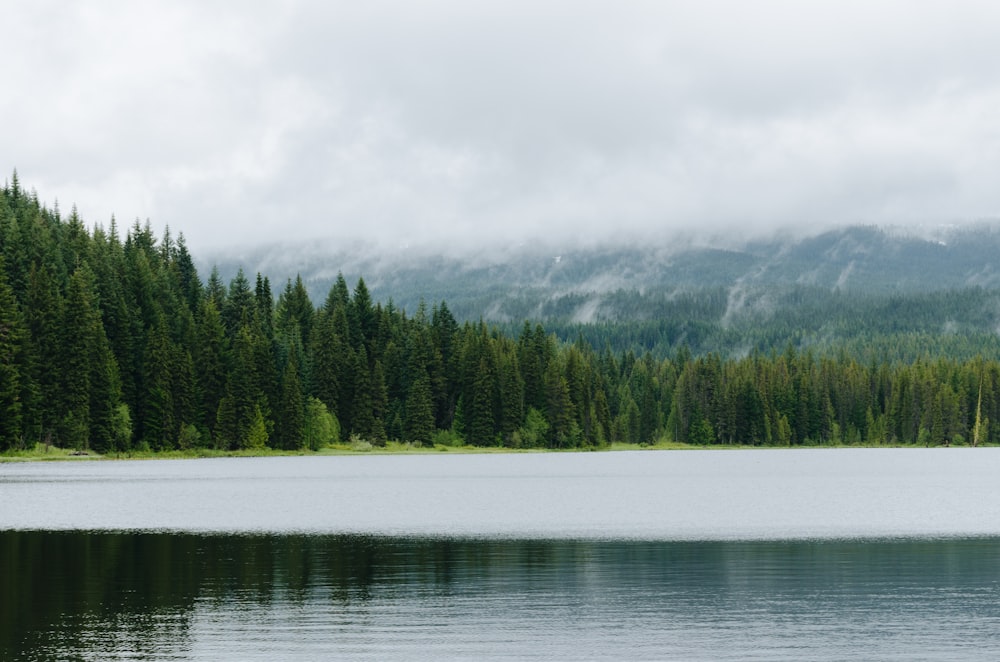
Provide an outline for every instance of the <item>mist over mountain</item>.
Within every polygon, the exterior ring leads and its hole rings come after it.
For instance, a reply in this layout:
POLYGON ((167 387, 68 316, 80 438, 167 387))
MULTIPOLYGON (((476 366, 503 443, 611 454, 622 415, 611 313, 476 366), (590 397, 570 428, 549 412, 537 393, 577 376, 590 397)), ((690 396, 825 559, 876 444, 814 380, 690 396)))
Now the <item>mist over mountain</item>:
POLYGON ((559 247, 557 243, 504 246, 458 256, 396 249, 375 251, 361 244, 344 247, 273 245, 236 255, 219 254, 203 256, 203 274, 215 263, 226 280, 240 267, 268 275, 277 287, 300 274, 314 300, 320 304, 339 272, 351 283, 363 276, 374 298, 413 312, 422 299, 429 305, 445 300, 459 319, 518 322, 524 319, 588 322, 635 320, 655 316, 657 301, 724 297, 725 307, 719 322, 735 314, 787 305, 787 295, 794 291, 837 293, 865 296, 918 295, 965 288, 1000 289, 1000 224, 982 224, 970 226, 940 226, 922 229, 853 226, 805 236, 774 235, 739 241, 678 236, 643 245, 559 247))

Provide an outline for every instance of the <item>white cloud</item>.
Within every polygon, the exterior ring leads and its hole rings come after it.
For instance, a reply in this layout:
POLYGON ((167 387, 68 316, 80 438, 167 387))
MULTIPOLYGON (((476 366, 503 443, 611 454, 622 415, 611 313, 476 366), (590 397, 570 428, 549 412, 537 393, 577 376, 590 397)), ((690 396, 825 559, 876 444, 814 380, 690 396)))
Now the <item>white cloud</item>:
POLYGON ((1000 193, 992 179, 1000 158, 1000 134, 993 117, 1000 91, 995 72, 1000 49, 993 33, 1000 11, 988 2, 708 2, 364 2, 145 2, 19 3, 5 11, 10 35, 0 45, 3 61, 28 63, 6 69, 0 119, 7 128, 2 156, 43 199, 77 204, 88 221, 145 219, 185 233, 192 248, 327 236, 360 237, 396 244, 479 243, 559 234, 592 239, 660 235, 679 228, 709 230, 859 222, 894 223, 962 220, 1000 214, 1000 193))

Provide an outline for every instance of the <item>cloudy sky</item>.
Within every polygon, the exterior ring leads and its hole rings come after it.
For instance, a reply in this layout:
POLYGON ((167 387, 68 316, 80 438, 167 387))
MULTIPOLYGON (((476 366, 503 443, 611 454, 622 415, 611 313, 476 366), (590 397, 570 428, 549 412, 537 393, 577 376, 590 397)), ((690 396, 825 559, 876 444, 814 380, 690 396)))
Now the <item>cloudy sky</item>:
POLYGON ((65 210, 74 202, 88 223, 143 219, 185 234, 193 251, 274 241, 361 238, 397 246, 532 241, 541 236, 605 239, 664 237, 676 230, 723 232, 850 223, 945 223, 1000 217, 1000 4, 987 1, 652 1, 648 2, 442 1, 282 2, 12 0, 2 3, 0 182, 16 168, 22 183, 65 210))

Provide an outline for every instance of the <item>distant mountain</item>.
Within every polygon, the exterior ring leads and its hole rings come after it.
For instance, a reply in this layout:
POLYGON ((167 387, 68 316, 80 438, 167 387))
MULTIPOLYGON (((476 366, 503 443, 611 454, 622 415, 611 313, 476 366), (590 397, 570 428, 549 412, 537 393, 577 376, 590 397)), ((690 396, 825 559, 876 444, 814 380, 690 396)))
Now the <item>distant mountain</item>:
POLYGON ((393 300, 395 305, 413 312, 422 298, 430 305, 445 300, 458 318, 516 322, 525 318, 582 322, 645 318, 651 310, 642 303, 688 296, 721 298, 724 315, 732 312, 734 305, 766 307, 801 289, 869 296, 909 295, 967 288, 1000 289, 1000 225, 937 227, 921 233, 903 229, 855 226, 806 237, 769 237, 726 247, 684 240, 630 247, 548 249, 536 247, 517 247, 459 257, 416 255, 404 251, 376 252, 361 246, 325 250, 322 246, 276 246, 237 256, 210 256, 200 268, 205 274, 214 262, 227 281, 241 265, 249 273, 260 271, 272 279, 278 291, 286 279, 301 274, 314 301, 321 302, 339 272, 352 284, 363 276, 375 300, 393 300))

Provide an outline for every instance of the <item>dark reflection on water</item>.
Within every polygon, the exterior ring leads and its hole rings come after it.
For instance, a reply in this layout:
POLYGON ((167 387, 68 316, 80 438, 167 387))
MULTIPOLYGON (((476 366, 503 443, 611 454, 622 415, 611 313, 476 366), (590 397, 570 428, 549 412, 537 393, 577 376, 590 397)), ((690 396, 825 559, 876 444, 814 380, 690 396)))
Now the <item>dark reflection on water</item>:
POLYGON ((185 659, 545 659, 1000 659, 1000 539, 785 542, 632 542, 378 538, 357 536, 243 535, 0 531, 0 649, 7 659, 185 659))

